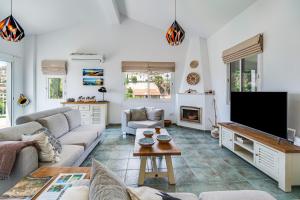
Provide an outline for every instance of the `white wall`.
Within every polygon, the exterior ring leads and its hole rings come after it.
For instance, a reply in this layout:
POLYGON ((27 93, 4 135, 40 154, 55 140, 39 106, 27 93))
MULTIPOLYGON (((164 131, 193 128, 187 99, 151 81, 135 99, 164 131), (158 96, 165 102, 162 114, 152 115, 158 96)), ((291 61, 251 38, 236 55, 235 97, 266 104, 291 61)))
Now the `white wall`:
POLYGON ((12 82, 13 86, 13 96, 14 100, 12 104, 13 104, 13 121, 14 123, 14 119, 23 114, 24 111, 22 107, 21 107, 16 103, 18 96, 19 98, 20 93, 23 93, 23 61, 24 49, 24 45, 23 41, 18 43, 9 42, 5 41, 1 38, 0 39, 0 60, 2 57, 2 59, 13 62, 12 63, 12 70, 13 78, 12 82))
POLYGON ((300 22, 300 0, 259 0, 252 5, 242 13, 227 24, 215 34, 208 39, 209 58, 210 62, 211 72, 213 87, 216 91, 216 95, 218 111, 219 121, 229 121, 229 107, 226 103, 226 66, 221 60, 222 51, 234 45, 259 33, 264 33, 264 39, 263 65, 262 84, 262 91, 289 91, 289 116, 288 121, 289 127, 297 129, 298 134, 300 134, 300 76, 299 56, 300 42, 300 22))
MULTIPOLYGON (((58 59, 69 60, 69 53, 80 50, 102 53, 106 56, 106 61, 99 66, 104 67, 105 78, 105 85, 109 91, 106 95, 106 99, 110 101, 109 110, 109 123, 120 123, 120 113, 123 108, 132 107, 143 105, 161 107, 166 110, 166 118, 174 119, 175 97, 170 101, 160 103, 156 101, 124 101, 124 89, 121 68, 121 60, 128 60, 155 61, 172 61, 176 62, 175 87, 175 91, 178 90, 183 68, 185 56, 187 39, 183 44, 177 47, 172 47, 168 45, 164 37, 165 32, 132 20, 127 19, 120 25, 82 24, 77 26, 38 36, 37 39, 37 89, 37 110, 42 110, 60 106, 60 102, 50 104, 46 101, 45 78, 41 72, 40 67, 42 59, 58 59)), ((95 96, 100 97, 96 87, 82 86, 82 78, 81 69, 86 66, 93 66, 93 63, 81 64, 73 62, 69 62, 67 80, 67 96, 76 98, 81 95, 95 96)))

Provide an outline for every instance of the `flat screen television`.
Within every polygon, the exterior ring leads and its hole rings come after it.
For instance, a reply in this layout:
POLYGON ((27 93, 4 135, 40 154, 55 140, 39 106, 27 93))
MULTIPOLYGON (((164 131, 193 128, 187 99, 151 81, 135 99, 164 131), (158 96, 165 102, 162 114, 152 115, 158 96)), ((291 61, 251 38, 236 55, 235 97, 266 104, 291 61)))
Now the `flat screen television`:
POLYGON ((231 121, 240 124, 250 127, 278 137, 286 139, 287 137, 287 92, 231 92, 231 121))

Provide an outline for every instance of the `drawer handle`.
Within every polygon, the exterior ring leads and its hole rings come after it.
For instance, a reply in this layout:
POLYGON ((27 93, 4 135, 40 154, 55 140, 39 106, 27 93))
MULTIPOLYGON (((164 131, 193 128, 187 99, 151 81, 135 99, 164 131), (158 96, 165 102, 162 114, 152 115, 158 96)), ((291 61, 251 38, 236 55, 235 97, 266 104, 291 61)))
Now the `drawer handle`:
POLYGON ((259 154, 255 154, 255 156, 259 156, 259 154))

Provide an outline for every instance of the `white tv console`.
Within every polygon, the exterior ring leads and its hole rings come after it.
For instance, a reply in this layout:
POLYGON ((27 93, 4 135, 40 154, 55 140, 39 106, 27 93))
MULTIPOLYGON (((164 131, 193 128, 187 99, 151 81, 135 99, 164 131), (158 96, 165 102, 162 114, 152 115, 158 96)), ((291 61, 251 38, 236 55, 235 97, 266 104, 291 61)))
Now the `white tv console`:
POLYGON ((291 186, 300 185, 300 147, 291 144, 284 140, 279 140, 271 136, 255 130, 233 123, 219 123, 220 130, 219 145, 227 148, 275 180, 278 181, 279 188, 286 192, 291 192, 291 186))

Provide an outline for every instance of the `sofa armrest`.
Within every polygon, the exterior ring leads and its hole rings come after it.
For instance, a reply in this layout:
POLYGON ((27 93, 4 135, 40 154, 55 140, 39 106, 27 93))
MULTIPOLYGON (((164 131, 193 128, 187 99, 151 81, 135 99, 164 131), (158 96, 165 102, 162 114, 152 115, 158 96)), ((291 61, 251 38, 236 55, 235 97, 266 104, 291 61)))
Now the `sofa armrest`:
POLYGON ((122 113, 122 117, 121 121, 122 125, 122 130, 124 131, 127 126, 129 121, 130 121, 130 111, 128 110, 124 110, 122 113))
POLYGON ((31 146, 30 146, 22 149, 18 154, 12 171, 12 176, 19 177, 21 178, 29 174, 38 168, 38 153, 35 147, 31 146))

